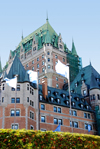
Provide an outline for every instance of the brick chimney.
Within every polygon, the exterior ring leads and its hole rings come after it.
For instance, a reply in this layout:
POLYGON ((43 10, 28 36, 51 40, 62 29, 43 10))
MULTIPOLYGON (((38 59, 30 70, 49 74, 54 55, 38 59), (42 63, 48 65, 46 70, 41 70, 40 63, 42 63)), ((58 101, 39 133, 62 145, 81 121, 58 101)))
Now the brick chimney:
POLYGON ((47 83, 47 77, 45 75, 44 78, 42 80, 42 87, 43 97, 46 99, 47 94, 48 96, 47 83))

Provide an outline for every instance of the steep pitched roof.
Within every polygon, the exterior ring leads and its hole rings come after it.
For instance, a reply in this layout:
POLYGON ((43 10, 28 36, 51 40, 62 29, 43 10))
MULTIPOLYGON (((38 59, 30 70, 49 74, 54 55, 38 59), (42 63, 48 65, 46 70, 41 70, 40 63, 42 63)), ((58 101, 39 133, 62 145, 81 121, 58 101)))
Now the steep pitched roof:
POLYGON ((31 39, 33 39, 33 36, 36 35, 39 37, 44 36, 46 36, 47 32, 48 31, 49 31, 50 37, 51 38, 53 37, 51 36, 55 33, 56 36, 59 36, 57 34, 49 23, 48 19, 44 25, 40 27, 29 35, 27 37, 23 38, 23 40, 19 43, 18 47, 21 46, 21 43, 25 43, 31 39))
POLYGON ((90 86, 93 86, 91 87, 96 86, 97 87, 96 83, 95 82, 95 81, 92 82, 91 78, 92 80, 91 75, 93 78, 92 74, 93 72, 94 78, 93 80, 96 80, 96 78, 100 78, 100 77, 99 73, 95 70, 91 64, 87 66, 83 68, 82 68, 74 80, 71 84, 71 90, 74 90, 76 93, 81 94, 81 92, 82 80, 84 80, 86 85, 87 85, 90 90, 90 86), (75 83, 78 83, 77 87, 75 87, 75 83))
POLYGON ((72 50, 71 51, 73 55, 77 55, 76 49, 73 41, 72 42, 72 50))
POLYGON ((10 69, 7 75, 8 76, 6 77, 10 79, 14 77, 14 75, 18 75, 18 82, 30 81, 29 80, 29 78, 27 74, 26 76, 26 71, 23 66, 18 57, 16 55, 15 57, 12 64, 10 69))
MULTIPOLYGON (((47 103, 59 106, 63 106, 69 108, 70 106, 70 104, 66 104, 66 101, 70 102, 69 97, 69 92, 59 89, 58 89, 51 87, 48 86, 48 90, 50 91, 47 96, 45 100, 43 96, 43 100, 41 101, 40 99, 40 103, 41 102, 47 103), (51 101, 51 97, 55 98, 54 99, 53 102, 51 101), (58 104, 57 100, 59 97, 60 101, 58 104), (63 97, 63 94, 65 94, 65 97, 63 97), (54 93, 58 92, 57 93, 57 94, 54 93)), ((83 98, 80 94, 72 93, 71 94, 71 102, 75 102, 75 106, 72 105, 72 109, 76 109, 85 111, 89 112, 93 112, 90 105, 89 105, 86 100, 83 100, 83 98), (88 105, 89 107, 89 108, 88 110, 86 106, 88 105), (83 104, 83 108, 82 109, 81 104, 83 104), (79 100, 76 99, 79 98, 79 100)), ((42 90, 42 85, 39 85, 39 95, 43 95, 42 90)))

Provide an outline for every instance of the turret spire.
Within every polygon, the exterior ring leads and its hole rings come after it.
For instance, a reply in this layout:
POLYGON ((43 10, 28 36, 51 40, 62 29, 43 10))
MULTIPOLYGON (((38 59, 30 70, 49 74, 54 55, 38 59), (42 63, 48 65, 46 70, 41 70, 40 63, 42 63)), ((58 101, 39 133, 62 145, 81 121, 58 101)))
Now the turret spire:
POLYGON ((23 29, 22 31, 22 41, 23 39, 23 29))
POLYGON ((48 11, 47 14, 46 22, 48 22, 48 11))
POLYGON ((73 38, 72 40, 72 50, 71 51, 73 55, 77 55, 76 49, 74 43, 73 38))

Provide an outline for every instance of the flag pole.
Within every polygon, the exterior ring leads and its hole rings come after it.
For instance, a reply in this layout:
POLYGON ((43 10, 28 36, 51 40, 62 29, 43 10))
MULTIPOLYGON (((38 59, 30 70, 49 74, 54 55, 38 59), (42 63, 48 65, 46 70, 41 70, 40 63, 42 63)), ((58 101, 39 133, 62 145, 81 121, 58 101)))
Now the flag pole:
POLYGON ((38 96, 39 90, 38 92, 39 88, 39 80, 38 82, 39 74, 38 76, 39 69, 37 69, 37 103, 38 101, 37 108, 37 130, 40 130, 40 115, 39 102, 39 94, 38 96))
MULTIPOLYGON (((68 82, 69 94, 70 106, 71 118, 70 120, 72 124, 72 113, 71 109, 72 111, 71 106, 71 99, 70 86, 70 67, 68 66, 70 66, 69 62, 67 65, 69 68, 69 75, 68 82)), ((73 125, 72 127, 72 134, 73 132, 73 125)))
MULTIPOLYGON (((14 110, 15 108, 14 113, 14 130, 15 128, 16 116, 16 104, 17 92, 17 82, 16 80, 16 84, 15 93, 15 105, 14 110)), ((16 79, 18 76, 19 75, 16 75, 16 79)))
POLYGON ((2 82, 1 81, 2 77, 0 77, 0 106, 1 104, 1 96, 2 86, 2 82))

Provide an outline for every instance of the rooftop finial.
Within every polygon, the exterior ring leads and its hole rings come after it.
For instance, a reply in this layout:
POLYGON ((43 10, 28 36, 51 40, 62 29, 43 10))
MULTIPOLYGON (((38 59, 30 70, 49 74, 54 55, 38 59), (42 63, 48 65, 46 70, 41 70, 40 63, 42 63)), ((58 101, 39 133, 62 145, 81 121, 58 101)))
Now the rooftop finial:
POLYGON ((22 31, 22 41, 23 39, 23 29, 22 31))
POLYGON ((47 16, 46 20, 48 23, 48 13, 47 11, 47 16))

